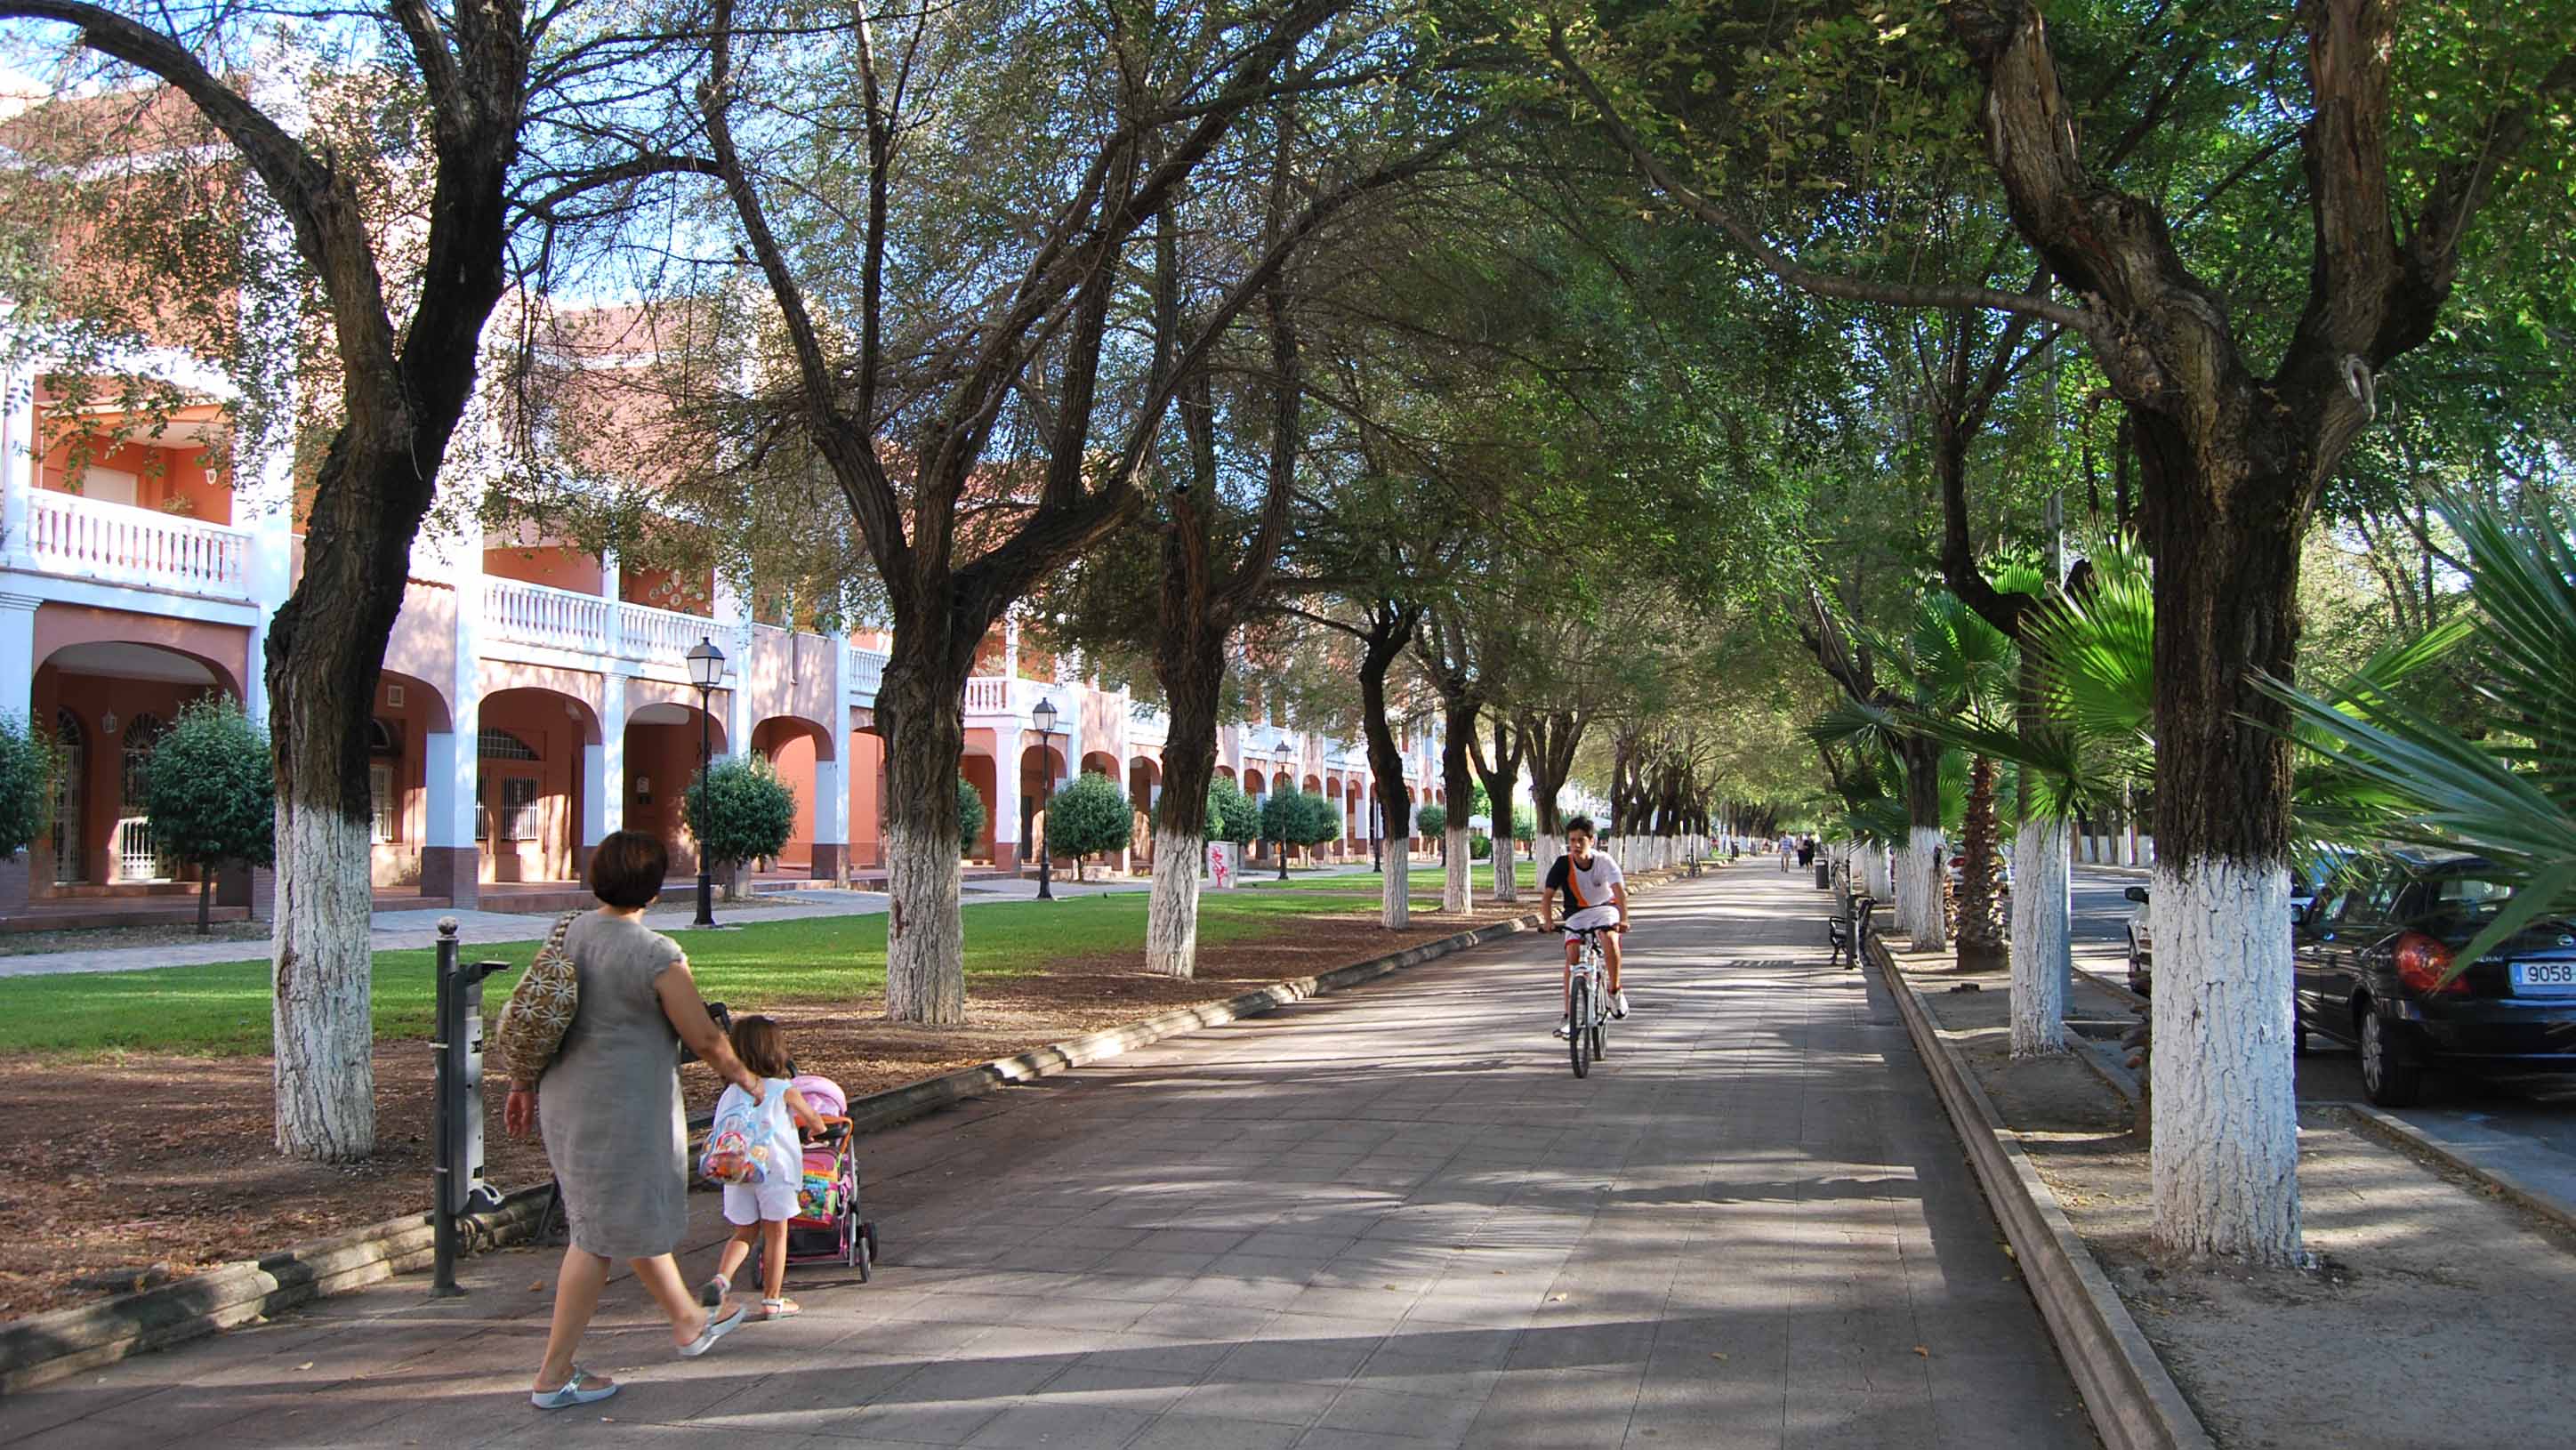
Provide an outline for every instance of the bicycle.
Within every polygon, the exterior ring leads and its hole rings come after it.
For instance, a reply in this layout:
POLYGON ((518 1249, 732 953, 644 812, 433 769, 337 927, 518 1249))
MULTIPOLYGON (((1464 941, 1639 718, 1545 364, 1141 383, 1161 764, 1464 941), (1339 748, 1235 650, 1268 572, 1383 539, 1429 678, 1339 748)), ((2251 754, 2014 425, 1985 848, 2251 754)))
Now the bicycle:
POLYGON ((1610 1019, 1611 1003, 1604 956, 1598 937, 1606 927, 1576 929, 1575 934, 1581 945, 1569 984, 1568 1038, 1573 1074, 1579 1078, 1587 1076, 1591 1062, 1606 1058, 1606 1023, 1610 1019))

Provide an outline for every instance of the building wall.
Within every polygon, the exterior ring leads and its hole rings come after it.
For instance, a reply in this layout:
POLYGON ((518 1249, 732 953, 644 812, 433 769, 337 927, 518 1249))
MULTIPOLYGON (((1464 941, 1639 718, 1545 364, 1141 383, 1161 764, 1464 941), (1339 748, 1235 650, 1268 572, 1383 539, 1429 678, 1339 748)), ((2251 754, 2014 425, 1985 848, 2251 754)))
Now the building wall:
MULTIPOLYGON (((88 466, 133 474, 136 478, 133 505, 217 524, 232 523, 232 489, 223 471, 204 466, 205 447, 193 442, 155 442, 146 436, 113 443, 102 433, 93 435, 88 466)), ((93 497, 107 498, 96 479, 84 478, 74 487, 73 440, 66 435, 51 444, 37 473, 38 486, 47 490, 83 493, 93 497)), ((52 437, 60 424, 40 397, 37 408, 39 436, 52 437)), ((182 409, 173 415, 172 423, 201 423, 215 411, 210 407, 182 409)), ((101 417, 97 426, 112 433, 121 420, 101 417)))
POLYGON ((483 554, 483 572, 489 576, 594 595, 600 594, 606 577, 598 556, 560 544, 532 545, 487 545, 483 554))

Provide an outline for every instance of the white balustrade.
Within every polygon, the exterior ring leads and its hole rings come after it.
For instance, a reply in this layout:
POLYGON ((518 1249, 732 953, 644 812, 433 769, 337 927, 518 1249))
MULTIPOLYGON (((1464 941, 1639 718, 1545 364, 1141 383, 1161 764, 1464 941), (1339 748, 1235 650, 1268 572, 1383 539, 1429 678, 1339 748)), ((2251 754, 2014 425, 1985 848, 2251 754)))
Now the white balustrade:
POLYGON ((1000 676, 984 677, 971 677, 965 686, 964 703, 966 713, 985 715, 1010 713, 1010 680, 1000 676))
POLYGON ((885 653, 852 645, 846 650, 845 687, 849 692, 871 696, 879 692, 889 657, 885 653))
POLYGON ((243 530, 65 492, 38 489, 27 493, 26 548, 38 568, 47 572, 238 599, 248 598, 248 534, 243 530))
POLYGON ((1137 705, 1130 708, 1129 740, 1131 745, 1159 745, 1167 742, 1169 731, 1169 718, 1167 712, 1152 707, 1137 705))
POLYGON ((617 651, 620 657, 640 661, 680 662, 690 649, 719 631, 716 622, 710 618, 621 601, 617 607, 618 632, 617 651))
POLYGON ((498 578, 485 579, 485 626, 496 640, 549 647, 589 654, 608 653, 609 601, 595 595, 498 578))

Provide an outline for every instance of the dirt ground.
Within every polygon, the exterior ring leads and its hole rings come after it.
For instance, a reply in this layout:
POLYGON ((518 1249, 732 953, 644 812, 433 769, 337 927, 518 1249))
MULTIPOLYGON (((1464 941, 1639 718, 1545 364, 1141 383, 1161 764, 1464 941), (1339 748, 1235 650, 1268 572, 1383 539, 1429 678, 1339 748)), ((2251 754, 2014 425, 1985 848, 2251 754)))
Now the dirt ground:
MULTIPOLYGON (((87 1062, 17 1062, 0 1065, 0 1304, 0 1320, 90 1300, 426 1208, 433 1149, 431 1049, 417 1041, 378 1043, 379 1154, 350 1168, 288 1163, 272 1154, 271 1060, 261 1057, 212 1059, 130 1052, 87 1062)), ((1302 977, 1517 914, 1487 906, 1466 918, 1416 912, 1412 930, 1390 935, 1358 899, 1351 914, 1300 918, 1290 934, 1204 952, 1194 980, 1144 975, 1141 952, 1054 961, 1031 975, 976 986, 963 1029, 923 1029, 884 1023, 881 998, 859 998, 844 1008, 787 1007, 775 1010, 802 1069, 834 1078, 854 1097, 1186 1005, 1218 1001, 1278 980, 1302 977)), ((507 1138, 498 1121, 506 1087, 495 1080, 487 1091, 486 1177, 508 1189, 546 1179, 542 1145, 507 1138)), ((719 1084, 696 1065, 682 1075, 692 1108, 710 1108, 719 1084)))
MULTIPOLYGON (((2305 1244, 2320 1260, 2313 1272, 2174 1262, 2154 1248, 2149 1235, 2149 1159, 2125 1099, 2074 1058, 2014 1065, 2007 1056, 2007 980, 1942 971, 1914 976, 1943 1027, 1960 1036, 1974 1070, 2218 1443, 2231 1449, 2332 1446, 2360 1450, 2562 1445, 2575 1441, 2566 1407, 2565 1366, 2575 1361, 2576 1238, 2357 1132, 2339 1108, 2302 1111, 2300 1169, 2305 1244), (1948 990, 1964 980, 1981 985, 1973 994, 1948 990)), ((2125 1019, 2126 1007, 2079 981, 2072 1015, 2125 1019)))

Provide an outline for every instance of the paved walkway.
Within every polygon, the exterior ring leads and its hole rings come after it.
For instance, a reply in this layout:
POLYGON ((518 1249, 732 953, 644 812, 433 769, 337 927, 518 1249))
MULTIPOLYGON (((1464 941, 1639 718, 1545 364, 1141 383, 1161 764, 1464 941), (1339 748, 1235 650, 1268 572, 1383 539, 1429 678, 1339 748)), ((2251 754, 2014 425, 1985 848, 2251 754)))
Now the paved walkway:
MULTIPOLYGON (((1889 1005, 1853 973, 1823 966, 1815 891, 1758 868, 1666 887, 1643 899, 1632 947, 1634 1017, 1614 1027, 1608 1061, 1577 1082, 1547 1030, 1557 1009, 1551 944, 1523 937, 1358 990, 1163 1044, 870 1139, 868 1192, 892 1262, 866 1287, 833 1270, 794 1270, 805 1319, 746 1328, 703 1361, 677 1362, 630 1282, 615 1284, 583 1359, 625 1380, 625 1392, 588 1414, 538 1415, 521 1397, 542 1336, 551 1257, 516 1251, 473 1263, 470 1299, 431 1304, 416 1276, 265 1326, 0 1402, 0 1441, 61 1446, 703 1445, 710 1431, 808 1450, 946 1445, 1205 1450, 1485 1447, 2090 1446, 2095 1441, 1889 1005)), ((699 1195, 691 1269, 707 1267, 715 1199, 699 1195)))

